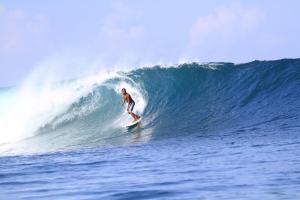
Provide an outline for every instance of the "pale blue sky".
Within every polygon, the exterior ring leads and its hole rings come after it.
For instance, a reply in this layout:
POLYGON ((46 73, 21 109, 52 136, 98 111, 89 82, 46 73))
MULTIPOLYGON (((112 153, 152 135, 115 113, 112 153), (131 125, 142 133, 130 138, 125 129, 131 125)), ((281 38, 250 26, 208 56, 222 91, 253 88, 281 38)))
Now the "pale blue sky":
POLYGON ((237 62, 245 62, 257 59, 266 60, 285 58, 299 58, 300 42, 298 38, 300 34, 300 1, 296 0, 277 1, 265 0, 238 1, 234 0, 212 0, 208 1, 194 0, 177 1, 167 0, 158 1, 148 0, 113 0, 109 1, 89 0, 28 0, 24 1, 16 0, 1 0, 0 7, 0 86, 16 85, 38 66, 44 65, 50 69, 60 67, 72 74, 81 73, 91 65, 95 68, 112 68, 121 65, 139 66, 145 64, 166 63, 164 64, 179 63, 187 61, 210 62, 224 61, 237 62))

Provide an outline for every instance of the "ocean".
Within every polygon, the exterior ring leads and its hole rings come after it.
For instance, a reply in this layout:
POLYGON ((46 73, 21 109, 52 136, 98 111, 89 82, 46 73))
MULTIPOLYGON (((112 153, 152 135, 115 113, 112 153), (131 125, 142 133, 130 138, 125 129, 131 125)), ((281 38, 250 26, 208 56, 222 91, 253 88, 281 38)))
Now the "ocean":
POLYGON ((300 59, 283 59, 274 61, 255 61, 243 64, 225 63, 190 63, 173 66, 153 66, 56 82, 33 83, 29 81, 14 87, 0 88, 0 199, 169 199, 173 200, 196 199, 265 199, 300 199, 300 59), (131 129, 124 128, 131 119, 122 105, 120 91, 124 86, 136 102, 134 112, 144 117, 139 125, 131 129))

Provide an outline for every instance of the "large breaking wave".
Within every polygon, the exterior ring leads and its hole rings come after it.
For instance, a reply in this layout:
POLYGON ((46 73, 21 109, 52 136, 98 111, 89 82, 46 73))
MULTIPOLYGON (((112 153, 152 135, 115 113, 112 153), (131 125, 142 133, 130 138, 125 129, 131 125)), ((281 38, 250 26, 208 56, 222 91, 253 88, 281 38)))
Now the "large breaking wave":
POLYGON ((0 88, 0 151, 5 152, 36 152, 106 145, 117 145, 195 134, 209 134, 214 132, 237 131, 247 128, 263 127, 267 133, 291 127, 300 127, 300 105, 299 101, 300 93, 300 59, 285 59, 276 61, 256 61, 249 63, 236 65, 231 63, 219 63, 199 64, 195 63, 166 67, 155 66, 150 68, 141 68, 126 73, 120 72, 99 77, 94 75, 87 78, 61 82, 54 84, 44 84, 36 86, 23 85, 18 88, 0 88), (131 120, 129 116, 121 105, 120 89, 125 87, 136 101, 135 111, 144 117, 141 126, 129 131, 123 127, 131 120))

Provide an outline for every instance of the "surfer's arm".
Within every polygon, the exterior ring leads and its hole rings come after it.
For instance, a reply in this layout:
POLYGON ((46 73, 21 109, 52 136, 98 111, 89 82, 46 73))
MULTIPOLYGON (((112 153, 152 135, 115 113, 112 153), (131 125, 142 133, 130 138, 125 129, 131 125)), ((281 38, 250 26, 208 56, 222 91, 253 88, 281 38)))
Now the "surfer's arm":
POLYGON ((123 96, 122 103, 122 107, 124 105, 126 101, 126 97, 123 96))
POLYGON ((127 100, 128 97, 125 95, 124 97, 123 95, 123 99, 122 106, 123 106, 125 102, 129 102, 127 100))

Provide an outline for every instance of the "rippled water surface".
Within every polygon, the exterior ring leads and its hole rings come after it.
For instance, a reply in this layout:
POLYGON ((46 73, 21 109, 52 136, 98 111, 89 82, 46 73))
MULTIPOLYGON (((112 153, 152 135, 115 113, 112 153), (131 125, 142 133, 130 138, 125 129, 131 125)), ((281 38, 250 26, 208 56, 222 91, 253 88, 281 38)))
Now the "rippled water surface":
POLYGON ((149 144, 140 144, 121 147, 105 148, 53 153, 40 155, 1 157, 0 180, 0 199, 300 199, 300 137, 297 132, 287 131, 272 133, 265 133, 261 131, 247 131, 240 133, 234 132, 216 133, 212 135, 181 137, 156 141, 149 144))

